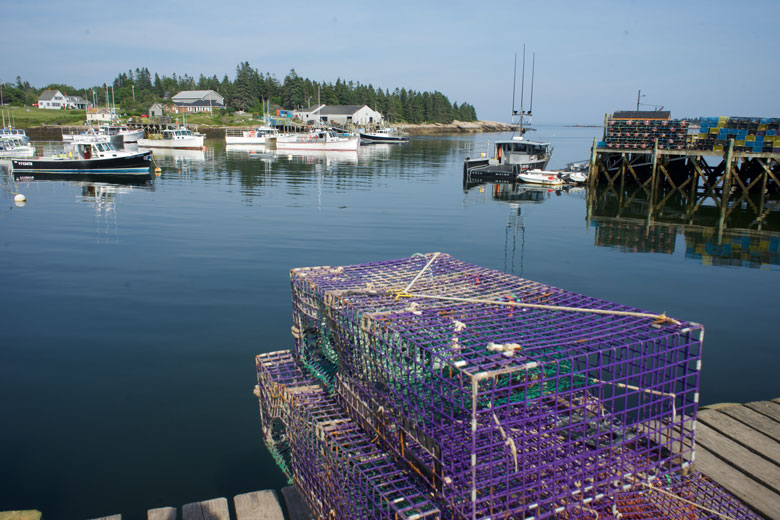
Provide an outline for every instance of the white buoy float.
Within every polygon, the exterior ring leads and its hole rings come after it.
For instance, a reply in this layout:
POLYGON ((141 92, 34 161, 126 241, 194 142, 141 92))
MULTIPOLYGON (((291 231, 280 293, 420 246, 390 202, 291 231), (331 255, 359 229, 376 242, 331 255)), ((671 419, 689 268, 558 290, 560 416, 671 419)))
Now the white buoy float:
POLYGON ((26 202, 26 197, 22 194, 16 194, 14 198, 15 205, 19 207, 25 206, 26 202))

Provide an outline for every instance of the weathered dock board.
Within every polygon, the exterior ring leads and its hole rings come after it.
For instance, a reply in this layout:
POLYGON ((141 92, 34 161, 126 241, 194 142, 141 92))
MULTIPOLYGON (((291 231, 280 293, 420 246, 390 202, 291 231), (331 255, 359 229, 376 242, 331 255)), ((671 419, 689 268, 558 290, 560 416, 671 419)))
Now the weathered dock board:
POLYGON ((237 520, 284 520, 284 516, 276 492, 272 490, 265 490, 237 495, 234 498, 234 504, 236 512, 237 520))
POLYGON ((186 504, 182 508, 182 516, 183 520, 230 520, 230 518, 227 499, 223 498, 216 498, 209 500, 186 504))
POLYGON ((309 508, 303 498, 298 491, 296 487, 292 486, 285 486, 281 491, 287 511, 289 520, 311 520, 314 518, 309 508))
POLYGON ((115 514, 117 515, 112 515, 98 518, 92 519, 95 520, 121 520, 121 514, 115 514))
POLYGON ((13 511, 6 511, 0 512, 0 520, 40 520, 42 516, 41 512, 36 510, 17 510, 13 511))
POLYGON ((780 520, 780 400, 748 403, 744 405, 732 405, 700 410, 696 427, 696 468, 717 482, 757 512, 768 518, 780 520))
POLYGON ((170 507, 162 507, 148 510, 147 515, 147 520, 177 520, 177 512, 176 508, 170 507))

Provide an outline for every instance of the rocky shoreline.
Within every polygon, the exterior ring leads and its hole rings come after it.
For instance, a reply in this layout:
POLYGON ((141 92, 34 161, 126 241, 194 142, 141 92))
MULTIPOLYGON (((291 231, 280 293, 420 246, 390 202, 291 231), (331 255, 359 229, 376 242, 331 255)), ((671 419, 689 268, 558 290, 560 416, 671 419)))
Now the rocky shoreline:
POLYGON ((411 124, 400 123, 395 125, 403 132, 410 135, 429 135, 467 133, 492 132, 508 132, 519 128, 515 125, 493 121, 486 121, 464 122, 455 120, 451 123, 411 124))

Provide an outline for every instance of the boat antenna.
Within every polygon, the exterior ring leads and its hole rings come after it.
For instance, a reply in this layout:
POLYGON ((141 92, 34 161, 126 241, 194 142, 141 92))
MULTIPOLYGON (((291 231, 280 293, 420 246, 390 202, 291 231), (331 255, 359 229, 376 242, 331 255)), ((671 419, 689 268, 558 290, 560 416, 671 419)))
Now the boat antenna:
POLYGON ((524 110, 524 81, 525 63, 526 47, 524 43, 523 50, 523 61, 522 65, 521 86, 521 100, 520 104, 521 118, 521 123, 524 110))
POLYGON ((513 85, 512 106, 512 116, 516 116, 517 112, 515 108, 515 100, 516 82, 517 54, 515 51, 514 60, 513 85))
POLYGON ((530 116, 532 115, 533 103, 534 78, 535 72, 535 52, 533 53, 532 66, 532 82, 531 86, 530 103, 528 114, 530 116))

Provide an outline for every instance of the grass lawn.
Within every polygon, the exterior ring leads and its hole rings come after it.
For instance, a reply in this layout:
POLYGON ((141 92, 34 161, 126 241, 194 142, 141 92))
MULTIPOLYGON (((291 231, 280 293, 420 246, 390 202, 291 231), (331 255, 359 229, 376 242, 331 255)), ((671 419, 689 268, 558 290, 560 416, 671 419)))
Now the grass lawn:
POLYGON ((63 124, 68 125, 83 124, 86 119, 86 115, 84 111, 80 110, 59 110, 41 109, 33 107, 14 107, 6 106, 1 108, 5 118, 6 126, 9 126, 11 121, 16 128, 26 128, 34 126, 63 124))

